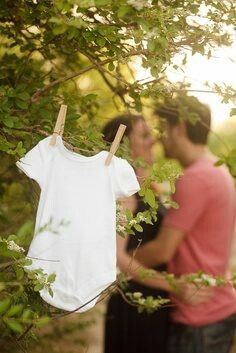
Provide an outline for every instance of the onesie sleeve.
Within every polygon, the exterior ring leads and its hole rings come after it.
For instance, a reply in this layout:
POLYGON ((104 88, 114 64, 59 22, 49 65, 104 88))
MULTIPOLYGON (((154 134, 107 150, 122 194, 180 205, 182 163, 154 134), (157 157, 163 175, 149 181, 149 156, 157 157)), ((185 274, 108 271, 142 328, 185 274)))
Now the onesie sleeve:
POLYGON ((133 167, 124 159, 117 157, 119 158, 115 158, 114 163, 114 179, 115 177, 114 184, 116 198, 127 197, 128 197, 134 194, 138 191, 140 190, 140 186, 134 171, 133 167))
POLYGON ((21 170, 30 178, 36 181, 39 185, 42 188, 46 165, 48 138, 41 140, 39 143, 26 153, 24 157, 20 158, 16 163, 17 167, 21 170))

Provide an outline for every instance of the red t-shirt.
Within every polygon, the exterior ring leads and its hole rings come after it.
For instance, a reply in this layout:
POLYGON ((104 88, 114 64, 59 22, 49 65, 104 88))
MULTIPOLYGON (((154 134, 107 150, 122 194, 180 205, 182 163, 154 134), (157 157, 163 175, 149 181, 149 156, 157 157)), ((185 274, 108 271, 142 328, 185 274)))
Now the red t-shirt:
MULTIPOLYGON (((213 158, 207 156, 200 159, 184 170, 184 175, 177 181, 176 188, 176 192, 173 198, 179 205, 179 209, 170 209, 167 214, 164 220, 164 224, 184 231, 185 235, 174 257, 168 265, 168 271, 178 276, 184 274, 196 272, 201 270, 208 274, 230 276, 228 266, 233 235, 235 226, 236 204, 236 196, 234 183, 232 178, 225 167, 215 167, 213 158)), ((218 321, 236 312, 236 291, 230 286, 214 288, 213 298, 209 302, 193 306, 183 303, 175 298, 172 298, 176 305, 172 312, 172 321, 189 325, 200 326, 218 321)))

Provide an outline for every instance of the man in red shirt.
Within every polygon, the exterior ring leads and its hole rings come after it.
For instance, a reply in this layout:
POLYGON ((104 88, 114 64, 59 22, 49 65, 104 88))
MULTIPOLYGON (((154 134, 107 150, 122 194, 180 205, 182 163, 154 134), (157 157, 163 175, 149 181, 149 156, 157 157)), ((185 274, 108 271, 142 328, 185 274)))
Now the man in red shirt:
MULTIPOLYGON (((166 157, 178 159, 184 170, 184 175, 176 182, 176 191, 173 198, 178 204, 180 208, 168 210, 164 223, 156 239, 139 248, 137 252, 137 259, 145 265, 150 267, 164 262, 168 262, 168 272, 180 276, 191 273, 195 273, 201 270, 208 275, 230 277, 228 266, 232 239, 235 225, 236 203, 236 198, 234 182, 227 169, 223 166, 219 167, 214 166, 216 159, 209 152, 206 146, 211 117, 208 107, 202 104, 194 97, 184 98, 184 107, 180 101, 169 106, 163 105, 157 109, 156 113, 165 125, 165 135, 162 140, 166 157), (185 119, 191 117, 198 117, 198 121, 194 125, 185 119), (182 116, 184 111, 187 116, 182 116)), ((171 318, 172 322, 168 349, 168 353, 226 353, 230 350, 236 326, 236 293, 230 284, 222 287, 213 287, 210 299, 202 302, 187 300, 187 293, 183 293, 181 300, 176 296, 172 298, 175 304, 171 318)))

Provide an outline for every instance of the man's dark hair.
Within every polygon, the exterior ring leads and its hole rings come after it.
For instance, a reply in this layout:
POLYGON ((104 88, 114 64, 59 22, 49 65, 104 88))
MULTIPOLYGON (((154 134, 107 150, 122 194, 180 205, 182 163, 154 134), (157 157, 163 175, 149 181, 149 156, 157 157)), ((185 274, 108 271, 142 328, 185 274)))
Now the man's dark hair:
POLYGON ((103 127, 102 132, 104 136, 104 140, 111 143, 114 139, 120 124, 122 124, 126 125, 126 129, 124 133, 124 136, 130 137, 129 136, 133 129, 134 124, 140 120, 143 120, 143 117, 141 115, 129 114, 124 114, 115 117, 112 119, 103 127))
POLYGON ((198 144, 207 144, 207 140, 210 129, 211 121, 211 114, 210 110, 208 106, 202 103, 195 97, 185 95, 183 96, 171 99, 167 98, 164 103, 161 104, 156 107, 155 112, 159 117, 167 121, 172 126, 176 125, 182 121, 185 123, 188 137, 193 143, 198 144))

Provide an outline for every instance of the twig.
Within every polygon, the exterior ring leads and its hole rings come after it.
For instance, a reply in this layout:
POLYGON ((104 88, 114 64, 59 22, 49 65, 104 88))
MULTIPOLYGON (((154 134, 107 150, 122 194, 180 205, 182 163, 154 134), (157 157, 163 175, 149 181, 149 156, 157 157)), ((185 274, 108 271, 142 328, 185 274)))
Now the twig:
POLYGON ((127 275, 128 276, 130 271, 131 271, 132 264, 133 262, 139 247, 140 247, 140 246, 142 242, 142 241, 140 238, 138 241, 138 244, 134 250, 132 254, 132 256, 129 264, 127 268, 127 272, 126 270, 125 275, 127 275))
POLYGON ((125 302, 132 306, 138 307, 137 306, 137 305, 132 302, 128 300, 123 291, 119 288, 118 287, 118 291, 123 299, 124 299, 125 302))
POLYGON ((60 262, 60 260, 56 260, 46 259, 37 258, 39 257, 26 256, 26 258, 28 258, 40 261, 53 262, 60 262))
MULTIPOLYGON (((31 103, 36 101, 39 97, 47 92, 52 88, 71 79, 79 76, 97 67, 97 65, 93 64, 86 67, 75 73, 69 75, 60 79, 58 79, 45 86, 34 93, 30 100, 31 103)), ((145 53, 147 51, 145 50, 140 50, 138 51, 133 51, 123 55, 121 59, 128 57, 140 55, 145 53)), ((102 66, 114 61, 118 59, 116 58, 110 58, 102 61, 100 64, 102 66)))
POLYGON ((17 341, 19 341, 23 339, 28 332, 32 329, 34 325, 32 324, 30 324, 26 330, 17 338, 17 341))
POLYGON ((114 285, 118 283, 118 281, 116 280, 103 291, 91 299, 87 302, 82 305, 71 311, 60 314, 53 317, 51 318, 54 319, 58 319, 62 317, 67 316, 76 312, 80 309, 81 309, 100 296, 104 293, 109 290, 109 288, 114 286, 114 285))
MULTIPOLYGON (((14 130, 21 131, 38 134, 48 137, 48 136, 52 135, 52 134, 46 131, 41 129, 36 126, 32 126, 34 127, 15 128, 11 128, 14 130)), ((91 153, 93 151, 85 149, 76 147, 71 144, 67 142, 63 141, 64 145, 67 147, 71 150, 77 152, 84 151, 82 152, 87 152, 91 153)))

